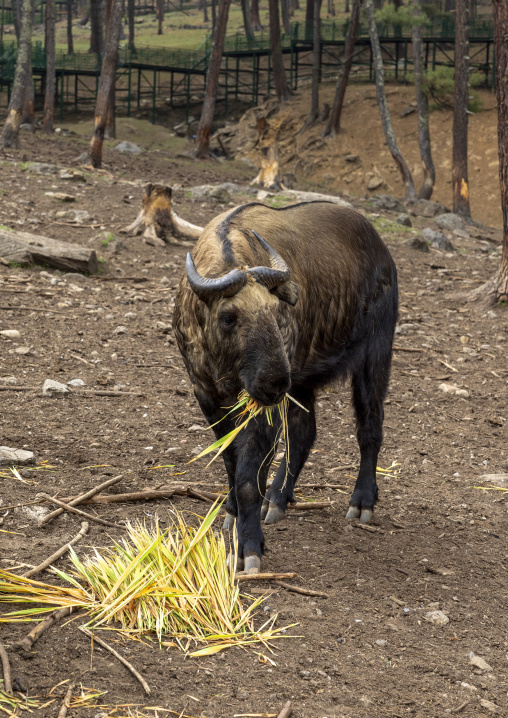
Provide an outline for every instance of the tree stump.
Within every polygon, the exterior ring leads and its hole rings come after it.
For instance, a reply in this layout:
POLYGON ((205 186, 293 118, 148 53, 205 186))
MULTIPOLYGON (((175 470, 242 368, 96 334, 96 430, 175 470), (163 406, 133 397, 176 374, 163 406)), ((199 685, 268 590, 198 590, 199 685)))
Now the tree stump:
POLYGON ((192 240, 198 239, 204 227, 195 225, 181 218, 174 210, 172 206, 172 190, 170 186, 148 183, 145 188, 145 194, 142 201, 142 207, 135 220, 132 224, 119 231, 123 233, 132 234, 136 236, 142 234, 143 239, 146 243, 156 246, 163 246, 170 244, 189 246, 190 242, 180 241, 176 237, 192 240))
POLYGON ((257 177, 249 184, 253 185, 257 184, 266 189, 270 189, 279 191, 282 187, 279 172, 279 162, 277 144, 261 147, 261 167, 257 177))

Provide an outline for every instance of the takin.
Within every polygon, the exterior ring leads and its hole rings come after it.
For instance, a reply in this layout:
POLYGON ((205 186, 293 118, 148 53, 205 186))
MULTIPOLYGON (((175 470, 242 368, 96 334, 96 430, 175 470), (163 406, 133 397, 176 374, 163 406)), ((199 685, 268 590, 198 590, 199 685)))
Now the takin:
POLYGON ((392 257, 372 224, 356 211, 321 200, 275 209, 256 203, 240 206, 216 217, 206 226, 191 255, 187 255, 186 270, 179 287, 174 317, 174 328, 178 345, 203 414, 220 438, 235 427, 235 417, 228 414, 242 389, 263 406, 277 405, 288 392, 305 410, 290 400, 287 419, 288 435, 286 453, 267 492, 267 475, 276 450, 277 420, 271 427, 263 414, 250 421, 223 454, 230 488, 226 506, 225 528, 231 528, 236 517, 238 536, 238 569, 258 573, 265 543, 260 521, 271 524, 283 518, 288 502, 294 502, 293 489, 316 438, 315 400, 317 391, 331 382, 350 376, 361 464, 346 518, 369 522, 379 494, 376 479, 377 458, 382 442, 383 406, 389 380, 394 331, 398 310, 397 272, 392 257))

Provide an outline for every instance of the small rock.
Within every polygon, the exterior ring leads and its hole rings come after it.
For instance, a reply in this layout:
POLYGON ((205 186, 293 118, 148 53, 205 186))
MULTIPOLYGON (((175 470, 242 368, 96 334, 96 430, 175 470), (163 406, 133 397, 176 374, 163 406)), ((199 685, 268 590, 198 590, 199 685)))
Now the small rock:
POLYGON ((16 385, 17 381, 16 377, 12 376, 2 376, 4 377, 0 377, 0 385, 16 385))
POLYGON ((118 335, 129 333, 127 327, 120 325, 114 329, 113 334, 118 335))
POLYGON ((0 446, 0 466, 5 465, 9 465, 30 464, 34 463, 35 459, 33 452, 20 449, 17 449, 4 446, 0 446))
POLYGON ((404 241, 404 244, 414 250, 426 253, 430 251, 428 243, 420 237, 412 237, 404 241))
POLYGON ((405 211, 404 204, 390 195, 384 194, 376 194, 369 198, 368 203, 377 209, 382 209, 392 211, 396 211, 401 213, 405 211))
POLYGON ((45 196, 51 197, 64 202, 72 202, 76 201, 76 197, 62 192, 54 192, 48 191, 50 192, 45 192, 45 196))
POLYGON ((65 219, 79 224, 84 223, 90 222, 93 218, 91 214, 86 210, 61 210, 56 213, 56 219, 65 219))
POLYGON ((451 394, 460 397, 469 398, 469 392, 453 384, 441 383, 438 388, 444 393, 451 394))
POLYGON ((485 699, 480 699, 480 705, 487 710, 493 713, 497 713, 499 709, 497 705, 490 701, 485 699))
POLYGON ((78 282, 79 283, 87 283, 89 282, 89 278, 85 275, 77 273, 71 272, 69 272, 62 275, 62 279, 65 280, 70 280, 74 283, 78 282))
POLYGON ((439 214, 448 213, 449 211, 445 206, 437 202, 429 200, 418 199, 406 202, 406 207, 408 212, 413 215, 427 217, 434 217, 439 214))
POLYGON ((34 172, 41 175, 56 175, 58 172, 58 167, 54 165, 45 163, 33 162, 28 163, 28 171, 34 172))
POLYGON ((458 237, 463 239, 467 239, 470 237, 469 236, 468 232, 463 229, 453 229, 453 234, 458 237))
POLYGON ((350 163, 354 163, 358 162, 360 158, 359 155, 351 154, 349 154, 344 157, 345 161, 350 163))
POLYGON ((446 214, 441 214, 435 217, 435 221, 436 225, 442 229, 449 230, 460 229, 460 230, 464 229, 465 225, 464 220, 458 215, 454 213, 444 213, 446 214))
POLYGON ((492 667, 481 657, 474 654, 474 652, 470 652, 469 656, 470 664, 478 668, 483 671, 492 672, 492 667))
POLYGON ((24 123, 19 126, 20 131, 23 131, 33 133, 35 130, 34 125, 30 123, 24 123))
POLYGON ((2 330, 1 332, 0 330, 0 335, 5 337, 9 339, 20 339, 21 335, 19 331, 17 330, 2 330))
POLYGON ((63 180, 75 181, 82 182, 86 182, 86 178, 84 174, 78 170, 62 169, 59 174, 59 178, 63 180))
POLYGON ((404 335, 408 334, 413 333, 415 329, 415 325, 410 323, 405 323, 398 325, 395 330, 395 333, 398 334, 404 335))
POLYGON ((400 117, 403 118, 412 114, 416 111, 414 107, 410 106, 406 106, 408 107, 403 108, 400 113, 400 117))
POLYGON ((21 347, 17 347, 13 350, 15 354, 23 355, 28 355, 31 351, 29 347, 25 346, 19 346, 21 347))
POLYGON ((191 198, 195 201, 209 201, 211 200, 218 203, 226 204, 231 201, 231 194, 226 187, 219 185, 216 186, 212 185, 202 185, 191 188, 191 198))
POLYGON ((375 641, 376 645, 383 647, 387 645, 388 641, 385 639, 380 639, 375 641))
POLYGON ((46 379, 43 385, 43 396, 55 396, 59 394, 65 394, 70 392, 67 386, 61 383, 50 379, 46 379))
POLYGON ((412 227, 412 223, 410 218, 408 214, 404 213, 402 213, 397 216, 396 221, 397 223, 407 227, 412 227))
POLYGON ((126 154, 137 155, 141 154, 144 152, 137 144, 126 141, 122 141, 114 147, 114 151, 126 154))
POLYGON ((67 385, 70 386, 75 387, 86 386, 85 382, 81 379, 80 378, 76 378, 71 380, 67 382, 67 385))
POLYGON ((205 429, 206 428, 200 425, 194 424, 188 428, 189 433, 190 432, 193 432, 204 431, 205 429))
POLYGON ((424 228, 421 233, 422 238, 433 246, 444 251, 450 252, 454 251, 454 247, 450 240, 446 237, 443 233, 435 231, 430 228, 424 228))
POLYGON ((438 610, 434 610, 429 612, 425 614, 425 620, 438 626, 443 626, 449 624, 449 617, 442 611, 438 610))
POLYGON ((124 318, 131 320, 136 319, 138 315, 136 312, 132 312, 128 312, 125 314, 124 313, 124 318))
POLYGON ((381 187, 383 183, 383 179, 378 176, 373 176, 369 181, 367 187, 367 189, 372 191, 381 187))
MULTIPOLYGON (((478 478, 478 482, 487 482, 495 485, 502 488, 508 488, 508 473, 504 474, 484 474, 478 478)), ((0 383, 3 381, 0 377, 0 383)))

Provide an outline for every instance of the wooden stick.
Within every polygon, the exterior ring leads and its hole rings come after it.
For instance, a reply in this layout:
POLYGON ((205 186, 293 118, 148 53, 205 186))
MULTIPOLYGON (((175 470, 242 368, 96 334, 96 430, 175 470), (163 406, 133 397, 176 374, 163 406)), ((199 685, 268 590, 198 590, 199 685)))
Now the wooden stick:
POLYGON ((51 308, 40 308, 22 305, 11 306, 7 305, 6 306, 2 305, 0 309, 5 310, 24 310, 31 311, 40 312, 44 313, 49 312, 60 315, 75 319, 74 316, 67 313, 55 310, 51 308))
POLYGON ((26 637, 12 646, 17 650, 30 651, 33 645, 42 635, 47 630, 63 618, 69 615, 73 612, 74 608, 69 606, 54 611, 40 623, 39 623, 29 632, 26 637))
POLYGON ((23 577, 28 578, 42 571, 67 552, 71 546, 78 542, 87 532, 89 528, 89 524, 87 522, 83 522, 79 532, 71 541, 67 543, 40 564, 22 575, 23 577))
POLYGON ((295 572, 283 573, 276 573, 272 572, 252 574, 246 574, 240 572, 235 574, 235 578, 239 581, 266 580, 270 580, 291 579, 297 577, 298 574, 295 572))
MULTIPOLYGON (((82 503, 112 485, 119 482, 123 475, 119 475, 102 483, 84 494, 80 495, 68 502, 71 507, 82 503)), ((43 518, 39 524, 41 526, 47 523, 57 516, 63 513, 63 509, 57 509, 43 518)))
POLYGON ((69 392, 76 396, 83 395, 107 396, 111 397, 122 396, 145 396, 145 394, 140 392, 114 391, 116 390, 95 390, 87 389, 77 390, 73 389, 69 392))
POLYGON ((5 692, 10 695, 12 694, 12 687, 10 665, 8 656, 7 652, 2 643, 0 643, 0 655, 2 666, 3 671, 4 687, 5 692))
POLYGON ((278 715, 277 718, 289 718, 292 714, 292 712, 291 701, 287 701, 287 702, 283 708, 278 715))
POLYGON ((304 595, 328 598, 330 597, 327 593, 303 588, 285 583, 285 582, 278 580, 274 582, 279 586, 289 591, 304 595))
POLYGON ((86 504, 101 503, 111 503, 130 502, 152 500, 162 498, 171 498, 175 495, 187 495, 186 489, 175 488, 175 489, 161 491, 155 490, 143 491, 120 494, 112 494, 96 496, 80 503, 86 504))
POLYGON ((75 682, 71 682, 69 686, 58 714, 58 718, 66 718, 67 712, 70 706, 70 702, 72 697, 72 692, 75 686, 75 682))
POLYGON ((141 684, 147 695, 151 694, 151 690, 144 678, 141 675, 130 663, 108 644, 83 626, 78 626, 78 629, 87 636, 107 650, 119 660, 136 678, 141 684))
POLYGON ((45 493, 41 493, 42 497, 62 508, 63 510, 71 512, 83 517, 93 522, 106 526, 114 528, 124 528, 119 525, 99 518, 85 512, 61 501, 45 493))
POLYGON ((393 349, 396 351, 411 352, 415 352, 419 353, 424 351, 423 349, 417 348, 405 347, 398 345, 393 345, 393 349))
POLYGON ((36 391, 40 389, 40 387, 34 386, 7 385, 1 385, 0 387, 0 391, 36 391))

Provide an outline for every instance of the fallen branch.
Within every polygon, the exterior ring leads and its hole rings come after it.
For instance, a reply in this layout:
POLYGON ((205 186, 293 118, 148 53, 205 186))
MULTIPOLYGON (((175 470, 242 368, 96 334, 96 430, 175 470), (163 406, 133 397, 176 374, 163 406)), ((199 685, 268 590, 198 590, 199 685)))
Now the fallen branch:
POLYGON ((287 701, 287 702, 283 708, 278 715, 277 718, 289 718, 292 714, 292 712, 291 701, 287 701))
MULTIPOLYGON (((175 495, 187 496, 187 490, 177 488, 175 489, 161 491, 157 490, 142 491, 119 494, 113 494, 98 496, 84 500, 80 503, 86 504, 101 503, 116 503, 131 502, 170 498, 171 498, 175 495)), ((69 505, 72 503, 69 500, 69 505)))
POLYGON ((114 649, 108 644, 83 626, 78 626, 78 630, 79 630, 94 641, 107 650, 119 660, 135 677, 141 684, 147 695, 151 694, 151 690, 144 678, 141 675, 132 665, 132 664, 123 657, 114 649))
POLYGON ((286 583, 278 580, 274 583, 279 586, 289 591, 304 595, 328 598, 330 597, 327 593, 303 588, 286 583))
POLYGON ((239 581, 264 580, 272 580, 291 579, 297 577, 297 572, 281 573, 268 572, 264 573, 250 574, 239 572, 235 574, 235 579, 239 581))
POLYGON ((352 204, 337 196, 320 193, 295 190, 291 190, 283 186, 283 194, 286 196, 293 197, 300 202, 305 202, 320 201, 331 202, 340 206, 345 207, 352 208, 352 204))
POLYGON ((62 242, 39 234, 35 235, 24 232, 0 228, 0 253, 2 257, 10 262, 26 264, 38 263, 66 271, 81 272, 92 274, 98 271, 98 258, 95 250, 73 243, 62 242))
POLYGON ((59 549, 43 562, 22 575, 24 578, 28 578, 42 571, 67 552, 71 546, 78 542, 88 531, 89 525, 87 522, 83 522, 80 531, 74 538, 59 549))
POLYGON ((54 611, 46 618, 42 622, 37 624, 22 640, 14 644, 13 647, 16 650, 20 650, 29 652, 32 648, 34 643, 50 628, 57 623, 63 618, 71 614, 75 608, 68 606, 54 611))
POLYGON ((72 696, 72 692, 75 686, 75 682, 71 682, 68 688, 61 707, 58 714, 58 718, 66 718, 67 712, 70 706, 72 696))
POLYGON ((77 318, 72 315, 65 312, 62 312, 49 307, 47 308, 34 307, 30 306, 20 305, 11 306, 13 305, 1 305, 0 309, 5 310, 22 310, 38 312, 45 313, 50 312, 54 314, 61 315, 73 319, 77 318))
POLYGON ((415 352, 419 353, 424 351, 425 350, 419 348, 405 347, 398 345, 393 345, 393 350, 397 351, 410 352, 415 352))
POLYGON ((141 392, 129 392, 125 391, 105 390, 90 390, 92 389, 78 390, 73 389, 69 392, 76 396, 83 395, 107 396, 111 397, 124 396, 134 396, 136 397, 145 396, 145 394, 141 392))
POLYGON ((1 386, 0 387, 0 391, 36 391, 40 389, 40 387, 34 386, 30 386, 8 385, 3 385, 1 386))
POLYGON ((0 656, 2 665, 3 673, 4 689, 7 694, 12 695, 12 687, 10 665, 8 656, 7 652, 2 643, 0 643, 0 656))
MULTIPOLYGON (((91 498, 108 487, 119 482, 123 475, 119 475, 102 483, 87 492, 72 499, 68 502, 68 506, 75 506, 85 502, 86 500, 91 498)), ((62 513, 63 513, 63 509, 60 508, 52 512, 43 518, 39 524, 41 526, 47 523, 62 513)))
POLYGON ((88 520, 108 527, 117 528, 122 528, 120 525, 101 519, 95 516, 82 511, 51 496, 49 494, 41 493, 41 496, 52 503, 53 503, 60 507, 64 510, 78 515, 88 520))
POLYGON ((170 186, 150 183, 146 185, 141 209, 133 223, 119 231, 123 233, 131 233, 136 236, 142 233, 143 238, 146 243, 158 246, 164 246, 168 243, 178 245, 183 244, 188 245, 189 243, 176 240, 175 235, 186 239, 197 240, 204 228, 182 219, 174 210, 172 206, 172 190, 170 186))

